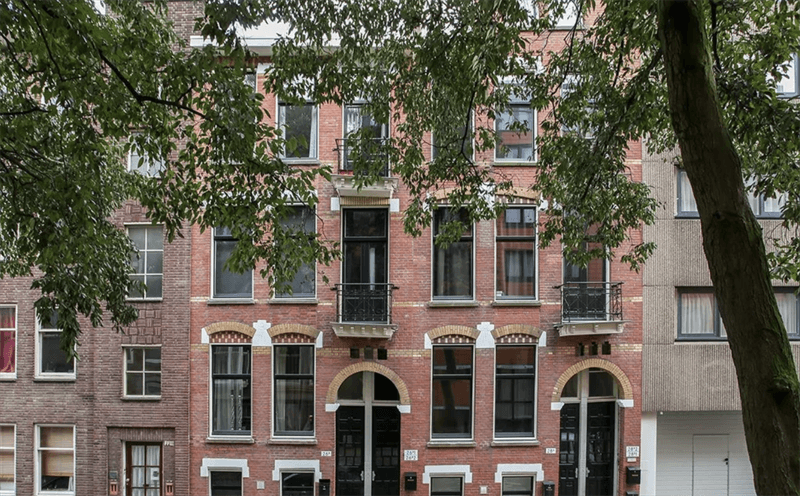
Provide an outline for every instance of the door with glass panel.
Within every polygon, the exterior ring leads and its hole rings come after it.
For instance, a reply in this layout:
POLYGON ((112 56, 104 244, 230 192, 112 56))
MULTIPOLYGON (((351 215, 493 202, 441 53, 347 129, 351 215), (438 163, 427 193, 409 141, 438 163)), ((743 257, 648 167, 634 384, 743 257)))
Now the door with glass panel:
POLYGON ((388 209, 349 209, 344 212, 344 249, 342 285, 342 322, 367 322, 388 323, 388 283, 387 243, 388 209))
POLYGON ((614 494, 616 468, 617 464, 616 456, 617 450, 616 381, 607 371, 595 368, 576 373, 564 387, 562 394, 563 405, 560 414, 559 475, 559 496, 610 496, 614 494))
POLYGON ((397 408, 399 394, 393 383, 383 375, 370 372, 360 372, 349 377, 340 387, 337 401, 340 405, 336 417, 336 495, 341 496, 399 496, 400 490, 400 414, 397 408))
POLYGON ((161 443, 147 443, 143 444, 127 443, 126 448, 126 496, 161 496, 161 443))

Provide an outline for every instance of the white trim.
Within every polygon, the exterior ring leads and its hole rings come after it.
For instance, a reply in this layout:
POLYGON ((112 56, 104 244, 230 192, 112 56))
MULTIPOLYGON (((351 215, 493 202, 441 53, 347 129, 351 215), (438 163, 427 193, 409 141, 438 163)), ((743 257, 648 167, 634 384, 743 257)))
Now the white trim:
POLYGON ((640 456, 641 476, 640 494, 643 496, 655 496, 656 492, 657 468, 657 436, 658 412, 642 412, 641 419, 641 449, 640 456))
MULTIPOLYGON (((122 377, 122 384, 123 398, 136 399, 157 399, 161 398, 161 394, 155 395, 147 395, 144 391, 146 381, 144 378, 147 372, 152 373, 154 371, 146 371, 144 368, 140 371, 133 371, 136 372, 141 372, 144 381, 142 385, 143 389, 143 393, 139 395, 132 395, 127 392, 127 357, 126 355, 128 350, 151 349, 162 349, 162 344, 146 344, 142 345, 130 344, 122 344, 121 347, 123 351, 122 362, 122 368, 123 372, 122 377)), ((163 360, 158 371, 160 387, 162 383, 163 371, 163 360)))
POLYGON ((547 342, 546 335, 546 331, 543 331, 539 337, 538 340, 537 345, 540 347, 546 347, 546 340, 547 342))
MULTIPOLYGON (((311 95, 305 95, 305 105, 311 104, 313 106, 312 113, 312 132, 315 133, 315 149, 313 150, 313 156, 305 157, 285 157, 285 148, 280 151, 279 156, 282 160, 288 164, 295 163, 302 163, 312 161, 318 161, 320 156, 320 104, 307 98, 311 95)), ((280 110, 281 104, 281 98, 276 94, 274 95, 275 103, 275 107, 276 127, 283 130, 286 126, 285 122, 281 123, 280 120, 281 114, 280 110)), ((309 154, 312 153, 311 147, 309 145, 309 154)), ((299 106, 294 104, 288 103, 292 106, 299 106)), ((285 132, 282 137, 285 139, 285 132)))
POLYGON ((340 406, 340 404, 338 403, 326 403, 325 406, 325 411, 328 412, 336 412, 340 406))
POLYGON ((280 473, 284 471, 288 471, 309 472, 313 470, 315 483, 321 479, 320 460, 275 460, 272 475, 272 481, 280 481, 280 473))
POLYGON ((10 449, 12 452, 12 475, 14 478, 12 482, 14 485, 10 491, 0 490, 0 496, 14 496, 16 493, 16 488, 18 481, 16 466, 16 456, 17 446, 16 441, 17 435, 16 428, 16 424, 12 424, 0 423, 0 427, 12 427, 12 436, 13 444, 10 446, 0 446, 0 447, 6 451, 10 449))
POLYGON ((201 328, 201 344, 208 344, 210 343, 209 336, 205 328, 201 328))
POLYGON ((406 414, 411 413, 411 405, 406 405, 398 404, 397 407, 398 411, 402 414, 406 414))
POLYGON ((632 399, 617 399, 616 402, 619 407, 624 408, 632 408, 634 405, 634 400, 632 399))
POLYGON ((422 481, 423 484, 430 484, 430 480, 431 476, 445 476, 447 475, 462 476, 465 484, 472 483, 472 474, 470 470, 470 465, 426 465, 424 469, 422 481))
MULTIPOLYGON (((18 359, 17 361, 19 346, 19 317, 18 306, 15 304, 2 304, 0 308, 13 308, 14 312, 14 328, 2 328, 3 332, 14 332, 14 372, 0 372, 0 380, 12 380, 17 378, 17 367, 18 359)), ((0 260, 2 260, 1 256, 0 260)))
POLYGON ((495 349, 495 342, 494 338, 491 333, 495 328, 495 326, 489 322, 482 322, 477 326, 477 330, 481 332, 480 333, 477 340, 475 344, 477 349, 495 349))
POLYGON ((34 465, 34 493, 37 495, 42 494, 41 485, 41 467, 42 463, 41 428, 62 427, 68 427, 72 429, 73 438, 72 443, 72 448, 68 450, 67 448, 49 448, 49 450, 62 452, 71 451, 73 456, 72 474, 71 481, 72 489, 65 491, 46 491, 44 494, 61 495, 75 495, 75 486, 77 466, 76 461, 76 426, 73 424, 35 424, 35 433, 34 452, 35 456, 34 465))
POLYGON ((535 477, 534 483, 544 480, 544 473, 542 464, 498 464, 496 473, 495 474, 495 483, 502 483, 503 476, 524 475, 534 475, 535 477))
POLYGON ((272 341, 268 331, 272 326, 272 324, 263 320, 258 320, 251 325, 256 331, 251 340, 252 347, 272 347, 272 341))
POLYGON ((390 210, 390 212, 395 213, 400 212, 400 200, 397 198, 393 198, 389 200, 390 210))
POLYGON ((200 477, 209 477, 209 471, 217 470, 240 471, 243 478, 249 478, 249 474, 248 459, 216 458, 203 458, 200 470, 200 477))
POLYGON ((565 403, 563 402, 551 402, 551 411, 560 411, 563 407, 565 403))
POLYGON ((72 359, 72 372, 42 372, 42 344, 41 342, 42 332, 55 333, 60 333, 64 331, 60 329, 42 328, 38 313, 34 311, 35 325, 35 378, 56 381, 72 381, 76 379, 77 373, 77 360, 72 359))
POLYGON ((331 211, 340 211, 341 209, 340 203, 340 199, 337 197, 331 197, 331 211))
POLYGON ((424 336, 424 349, 432 349, 432 342, 428 334, 426 333, 422 336, 424 336))

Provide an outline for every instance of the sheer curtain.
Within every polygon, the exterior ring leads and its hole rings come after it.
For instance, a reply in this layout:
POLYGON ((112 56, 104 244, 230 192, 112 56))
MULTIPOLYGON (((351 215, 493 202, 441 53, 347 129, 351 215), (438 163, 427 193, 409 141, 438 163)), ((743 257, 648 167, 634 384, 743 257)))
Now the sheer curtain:
POLYGON ((15 308, 0 308, 0 373, 13 373, 15 370, 15 349, 16 327, 16 321, 15 308))
POLYGON ((714 324, 715 322, 714 301, 714 293, 685 293, 681 295, 681 313, 680 332, 684 335, 694 335, 715 334, 714 324))

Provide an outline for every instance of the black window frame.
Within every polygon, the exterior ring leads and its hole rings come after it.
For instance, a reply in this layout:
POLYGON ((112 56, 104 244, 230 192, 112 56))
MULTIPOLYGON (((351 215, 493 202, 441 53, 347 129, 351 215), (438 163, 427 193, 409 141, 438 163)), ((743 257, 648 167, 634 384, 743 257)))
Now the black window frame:
MULTIPOLYGON (((315 362, 316 356, 314 344, 274 344, 273 349, 273 428, 275 437, 313 437, 315 433, 315 362), (308 429, 278 429, 278 401, 279 381, 308 381, 311 380, 311 391, 312 395, 310 403, 311 412, 310 418, 305 420, 311 425, 308 429), (291 356, 281 353, 285 350, 292 352, 297 352, 298 371, 304 359, 302 353, 306 352, 310 353, 310 357, 304 358, 311 361, 311 373, 291 372, 279 372, 280 368, 278 362, 281 357, 291 356)), ((298 419, 297 426, 303 419, 298 419)))
MULTIPOLYGON (((431 361, 432 365, 431 424, 431 438, 437 440, 442 439, 465 440, 473 438, 474 424, 475 353, 475 346, 471 344, 438 344, 433 346, 431 361), (436 405, 436 398, 437 384, 454 381, 464 381, 468 381, 469 399, 465 425, 466 431, 441 430, 441 427, 453 426, 458 423, 458 419, 454 419, 449 422, 442 422, 443 416, 448 407, 446 404, 436 405), (453 354, 455 370, 447 370, 446 358, 443 354, 450 350, 468 349, 470 353, 469 372, 459 371, 459 367, 464 368, 466 363, 455 363, 458 354, 453 354), (437 358, 444 358, 445 362, 437 365, 437 358)), ((454 411, 459 409, 456 399, 457 395, 453 394, 453 384, 450 384, 451 394, 453 402, 452 407, 454 411)))
POLYGON ((233 436, 238 437, 243 436, 247 437, 252 435, 252 419, 253 415, 252 404, 252 347, 248 344, 212 344, 211 349, 211 410, 210 420, 211 434, 214 436, 233 436), (246 399, 244 392, 241 399, 242 419, 242 429, 229 429, 225 430, 217 428, 217 420, 215 414, 217 399, 215 389, 215 384, 217 380, 240 380, 245 381, 246 399), (242 362, 247 364, 247 373, 231 373, 215 372, 216 358, 216 351, 223 348, 240 348, 245 356, 242 362))
POLYGON ((296 470, 292 471, 281 471, 280 476, 280 496, 314 496, 315 492, 315 472, 296 470), (288 479, 300 476, 304 479, 310 477, 310 485, 307 484, 307 480, 298 481, 300 484, 287 487, 287 479, 288 479))
POLYGON ((536 404, 537 398, 537 373, 538 351, 537 344, 510 344, 508 345, 497 345, 495 349, 495 366, 494 433, 495 438, 536 438, 537 418, 536 404), (504 363, 505 368, 524 367, 525 371, 520 373, 512 372, 501 372, 500 354, 497 350, 515 349, 531 349, 532 363, 504 363), (530 430, 500 430, 500 422, 521 424, 520 420, 516 418, 516 406, 528 403, 531 410, 530 430), (517 381, 531 382, 532 392, 530 400, 517 400, 515 395, 517 391, 516 386, 517 381), (511 418, 501 420, 498 407, 501 403, 510 405, 512 413, 511 418), (501 382, 510 381, 511 400, 501 400, 500 394, 504 390, 501 386, 501 382))
POLYGON ((432 247, 433 254, 432 258, 432 300, 449 300, 472 301, 475 297, 475 283, 474 279, 475 269, 475 251, 474 226, 470 219, 466 209, 446 206, 440 206, 434 212, 432 230, 433 234, 432 247), (463 284, 456 282, 447 282, 448 277, 457 277, 461 271, 455 270, 442 276, 437 269, 442 262, 447 267, 447 261, 456 254, 456 250, 462 245, 469 245, 469 265, 467 285, 469 286, 469 294, 449 294, 448 290, 441 289, 452 284, 456 289, 463 284), (445 248, 437 247, 437 240, 439 236, 440 226, 455 220, 459 220, 466 226, 459 239, 454 241, 445 248), (452 211, 457 210, 457 218, 453 218, 452 211), (440 263, 442 257, 446 259, 440 263))
POLYGON ((223 470, 211 470, 209 473, 209 484, 210 496, 241 496, 243 493, 243 479, 241 471, 223 470), (238 474, 238 485, 233 483, 232 479, 224 480, 214 480, 219 478, 218 474, 238 474), (238 493, 231 491, 238 491, 238 493))

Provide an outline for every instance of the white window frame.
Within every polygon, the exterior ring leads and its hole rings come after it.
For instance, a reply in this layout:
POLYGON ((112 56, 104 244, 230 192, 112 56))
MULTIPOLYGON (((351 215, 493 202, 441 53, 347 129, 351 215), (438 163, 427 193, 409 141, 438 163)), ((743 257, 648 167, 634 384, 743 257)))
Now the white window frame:
MULTIPOLYGON (((161 345, 131 345, 122 345, 123 355, 123 372, 122 383, 123 397, 130 399, 151 399, 155 400, 161 398, 161 395, 146 395, 148 394, 134 395, 127 392, 127 377, 128 373, 127 366, 127 354, 128 350, 161 349, 161 345)), ((163 386, 163 354, 162 352, 161 365, 158 372, 160 384, 163 386)), ((141 374, 143 377, 148 374, 154 374, 157 372, 143 370, 141 371, 134 371, 133 373, 141 374)))
POLYGON ((0 452, 6 452, 10 451, 12 456, 12 474, 11 489, 0 489, 0 496, 14 496, 16 493, 16 424, 0 424, 0 427, 11 427, 12 431, 12 444, 9 446, 0 445, 0 452))
POLYGON ((156 297, 147 296, 147 288, 144 292, 142 296, 138 297, 127 296, 126 299, 132 301, 163 301, 164 279, 164 245, 163 226, 150 224, 126 224, 126 232, 129 238, 131 229, 145 229, 145 246, 140 251, 137 246, 137 254, 141 257, 145 257, 145 272, 141 273, 133 273, 130 275, 142 276, 147 280, 147 276, 161 276, 161 292, 162 296, 156 297), (147 272, 147 266, 146 257, 148 252, 158 252, 161 251, 162 261, 162 270, 159 274, 155 272, 151 273, 147 272), (157 228, 161 228, 162 246, 161 250, 153 249, 148 249, 149 239, 147 228, 157 228))
POLYGON ((580 18, 578 10, 578 0, 568 0, 563 14, 557 19, 553 18, 553 29, 577 29, 582 29, 583 25, 583 20, 580 18))
MULTIPOLYGON (((518 209, 524 217, 525 209, 534 209, 534 222, 533 244, 532 248, 534 262, 533 287, 534 294, 530 296, 517 296, 501 295, 497 285, 497 277, 501 268, 498 265, 498 242, 497 222, 505 221, 505 214, 494 221, 494 239, 495 289, 494 293, 495 297, 495 301, 504 302, 534 302, 539 300, 538 286, 539 280, 539 276, 540 254, 538 250, 538 224, 539 210, 538 205, 532 204, 509 204, 505 210, 518 209)), ((507 236, 498 241, 502 242, 513 240, 515 238, 507 236)), ((505 266, 503 270, 505 273, 505 266)))
POLYGON ((443 343, 441 344, 433 344, 431 350, 430 397, 430 406, 429 410, 430 420, 430 425, 429 438, 432 443, 442 442, 451 443, 472 443, 475 438, 475 409, 476 401, 475 396, 476 384, 476 347, 475 343, 467 344, 443 343), (471 370, 470 383, 471 391, 470 414, 470 431, 468 436, 455 436, 444 433, 440 433, 434 434, 434 417, 433 413, 434 405, 434 371, 435 349, 438 347, 471 347, 471 370))
MULTIPOLYGON (((526 99, 519 98, 513 90, 509 96, 508 109, 504 109, 501 113, 507 116, 512 112, 508 118, 513 117, 513 108, 521 106, 529 108, 532 112, 532 122, 528 133, 531 141, 531 159, 513 158, 498 158, 498 147, 502 145, 498 140, 493 149, 493 154, 494 162, 498 164, 531 164, 537 162, 537 151, 536 140, 538 136, 538 113, 537 109, 533 107, 530 98, 526 99)), ((500 133, 497 126, 500 119, 495 115, 494 124, 494 128, 496 135, 500 133)), ((514 86, 513 81, 512 83, 505 83, 510 86, 514 86)))
POLYGON ((775 81, 775 90, 779 97, 786 98, 796 97, 800 92, 800 87, 797 86, 800 82, 800 65, 798 62, 798 56, 795 52, 787 62, 787 74, 775 81), (793 86, 793 91, 783 89, 783 80, 788 80, 793 86))
MULTIPOLYGON (((137 173, 145 177, 150 177, 152 178, 159 177, 165 168, 165 163, 163 158, 153 160, 147 155, 141 155, 132 147, 129 151, 127 159, 127 170, 133 173, 137 173), (147 161, 148 167, 145 169, 138 165, 143 161, 147 161), (138 166, 134 169, 134 161, 138 166)), ((143 134, 141 133, 133 133, 131 137, 133 142, 133 137, 143 134)))
MULTIPOLYGON (((211 279, 211 299, 221 302, 252 302, 254 298, 254 269, 250 269, 251 282, 250 287, 250 296, 217 296, 217 291, 216 262, 217 258, 216 255, 217 247, 216 242, 217 238, 216 233, 220 227, 213 227, 211 234, 211 271, 210 275, 211 279)), ((241 241, 236 238, 232 239, 236 239, 237 243, 241 241)))
POLYGON ((0 328, 0 331, 5 332, 13 332, 14 337, 13 339, 14 345, 13 364, 14 372, 0 372, 0 380, 13 380, 17 378, 17 366, 18 344, 19 335, 18 331, 19 325, 18 321, 19 317, 18 309, 17 305, 4 305, 0 305, 0 308, 13 308, 14 314, 14 328, 0 328))
POLYGON ((499 442, 510 442, 522 440, 527 441, 532 441, 538 439, 538 402, 539 364, 540 360, 539 353, 539 345, 534 343, 524 343, 520 344, 496 344, 494 348, 493 378, 494 380, 493 417, 493 431, 494 441, 499 442), (534 347, 534 375, 533 379, 534 383, 533 412, 533 431, 532 436, 499 436, 496 430, 497 408, 497 349, 503 348, 518 347, 534 347))
MULTIPOLYGON (((281 150, 279 155, 282 160, 286 162, 310 162, 314 163, 319 161, 320 123, 320 118, 319 105, 308 96, 305 96, 305 103, 302 105, 312 105, 311 141, 315 142, 313 147, 311 142, 308 143, 309 153, 309 157, 287 157, 285 151, 285 145, 281 150)), ((281 111, 281 106, 299 106, 299 105, 287 102, 286 99, 282 99, 276 95, 276 104, 277 124, 280 129, 284 130, 286 125, 285 121, 285 117, 281 111)), ((285 133, 283 136, 285 140, 285 133)))
MULTIPOLYGON (((294 293, 290 294, 286 293, 280 293, 274 292, 272 299, 280 302, 284 301, 305 300, 316 300, 318 288, 317 279, 317 267, 316 260, 310 264, 313 269, 314 290, 313 294, 309 295, 300 294, 299 296, 294 293)), ((308 234, 315 235, 318 233, 317 213, 317 208, 299 203, 297 204, 290 205, 290 208, 300 208, 305 207, 314 218, 314 228, 313 232, 308 234)))
POLYGON ((42 372, 42 356, 43 350, 42 337, 43 333, 61 333, 62 329, 54 329, 43 327, 38 314, 35 317, 36 322, 35 326, 36 332, 36 368, 35 379, 41 379, 59 381, 71 381, 76 379, 77 369, 77 361, 73 357, 72 364, 72 372, 42 372))
MULTIPOLYGON (((471 295, 467 297, 458 296, 437 295, 435 288, 436 280, 435 275, 437 258, 436 253, 437 248, 436 243, 437 229, 436 212, 432 212, 433 219, 431 225, 431 247, 432 249, 430 258, 431 268, 431 301, 438 303, 443 302, 447 303, 452 302, 474 302, 476 298, 476 255, 477 233, 477 224, 473 222, 470 225, 471 235, 470 240, 471 246, 470 261, 472 274, 470 282, 471 288, 471 295)), ((460 207, 452 207, 448 205, 439 205, 438 209, 445 209, 456 210, 460 207)), ((459 241, 457 239, 454 243, 459 241)))
POLYGON ((76 430, 75 425, 69 424, 37 424, 35 431, 35 471, 34 475, 35 481, 34 486, 36 495, 49 496, 74 496, 75 494, 77 463, 76 465, 76 430), (47 450, 60 451, 71 451, 73 456, 73 462, 72 489, 65 491, 43 491, 41 487, 42 467, 42 453, 47 450), (41 429, 52 427, 71 427, 73 436, 72 448, 69 450, 65 448, 42 448, 41 443, 41 429))
POLYGON ((317 352, 315 343, 274 343, 272 346, 272 388, 273 388, 271 413, 272 435, 278 439, 302 439, 304 440, 315 439, 316 435, 317 419, 316 410, 317 358, 317 352), (312 366, 313 374, 313 384, 312 389, 313 393, 312 404, 313 427, 311 431, 306 434, 280 434, 276 432, 276 414, 277 404, 276 400, 277 396, 276 374, 276 360, 278 355, 275 349, 284 346, 306 346, 311 348, 313 364, 312 366))

